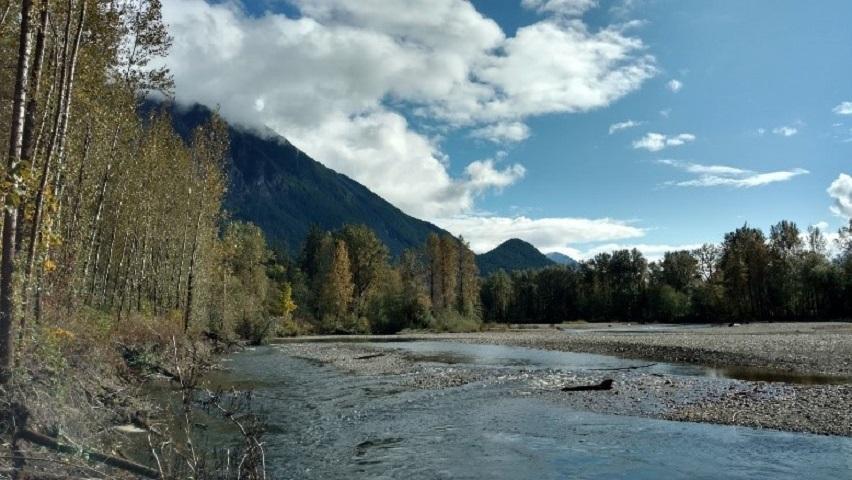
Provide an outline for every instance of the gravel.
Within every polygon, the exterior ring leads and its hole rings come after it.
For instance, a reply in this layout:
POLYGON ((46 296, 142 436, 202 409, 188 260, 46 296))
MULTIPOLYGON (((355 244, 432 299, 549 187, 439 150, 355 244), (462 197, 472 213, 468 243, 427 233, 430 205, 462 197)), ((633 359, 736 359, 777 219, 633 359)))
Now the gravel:
MULTIPOLYGON (((326 337, 322 343, 289 341, 276 346, 286 354, 319 361, 358 375, 397 375, 403 388, 441 390, 473 383, 509 385, 512 396, 533 396, 570 408, 602 413, 641 416, 681 421, 701 422, 833 435, 852 436, 852 384, 810 385, 652 374, 636 370, 601 372, 505 367, 485 367, 424 361, 400 350, 381 348, 326 337), (608 391, 562 392, 561 387, 596 384, 605 378, 613 378, 614 388, 608 391)), ((816 324, 758 324, 733 327, 711 327, 684 329, 661 328, 640 332, 630 325, 576 325, 562 328, 562 332, 549 328, 466 334, 422 334, 405 336, 406 340, 425 339, 472 343, 501 344, 543 349, 607 354, 669 362, 683 362, 722 367, 740 366, 765 367, 801 374, 852 376, 852 325, 840 323, 816 324)))

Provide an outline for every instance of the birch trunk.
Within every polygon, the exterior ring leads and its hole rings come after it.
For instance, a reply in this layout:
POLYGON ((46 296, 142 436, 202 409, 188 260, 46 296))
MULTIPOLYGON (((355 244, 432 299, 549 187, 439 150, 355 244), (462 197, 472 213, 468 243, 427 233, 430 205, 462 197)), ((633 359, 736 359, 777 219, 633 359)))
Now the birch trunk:
POLYGON ((2 234, 2 261, 0 261, 0 384, 5 384, 11 379, 14 353, 14 343, 12 329, 15 318, 15 297, 14 286, 15 264, 15 244, 18 201, 17 197, 20 186, 20 178, 17 172, 21 158, 23 139, 23 126, 26 114, 26 109, 30 56, 32 48, 31 23, 32 0, 22 0, 18 58, 15 83, 14 97, 10 127, 10 139, 6 173, 10 191, 6 192, 3 229, 2 234))

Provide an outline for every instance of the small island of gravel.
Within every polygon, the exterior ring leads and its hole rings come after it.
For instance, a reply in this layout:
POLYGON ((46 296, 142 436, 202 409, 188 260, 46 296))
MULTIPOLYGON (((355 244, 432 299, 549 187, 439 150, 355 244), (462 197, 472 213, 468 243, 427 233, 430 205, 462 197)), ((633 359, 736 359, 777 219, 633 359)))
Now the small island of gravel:
POLYGON ((569 408, 601 413, 649 417, 683 421, 714 423, 852 437, 852 325, 845 323, 762 323, 741 325, 695 326, 609 324, 576 324, 458 334, 434 334, 418 333, 390 336, 307 337, 277 340, 277 348, 287 355, 320 361, 354 374, 383 375, 401 378, 405 389, 446 389, 477 383, 503 383, 511 385, 514 396, 534 395, 569 408), (684 375, 653 373, 640 366, 621 369, 529 368, 481 367, 434 357, 419 356, 393 345, 403 341, 432 341, 468 344, 517 346, 537 350, 592 353, 656 362, 714 367, 711 375, 684 375), (609 377, 615 382, 613 390, 564 393, 562 386, 594 384, 609 377))

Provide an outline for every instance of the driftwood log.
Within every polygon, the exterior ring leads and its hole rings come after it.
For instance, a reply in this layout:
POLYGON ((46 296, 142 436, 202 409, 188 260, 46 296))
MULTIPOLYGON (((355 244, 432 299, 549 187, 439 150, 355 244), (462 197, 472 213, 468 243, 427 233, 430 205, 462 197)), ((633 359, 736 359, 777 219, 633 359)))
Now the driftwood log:
POLYGON ((17 438, 35 444, 54 450, 60 453, 75 455, 83 454, 87 459, 97 462, 138 475, 148 478, 155 479, 161 478, 158 471, 148 467, 122 458, 87 449, 81 450, 73 446, 60 443, 57 439, 35 432, 28 430, 20 430, 17 434, 17 438))
POLYGON ((571 387, 567 386, 562 388, 561 390, 566 392, 583 391, 592 391, 611 390, 614 382, 612 379, 605 379, 599 384, 593 385, 575 386, 571 387))
POLYGON ((386 355, 383 353, 375 353, 377 354, 372 354, 354 357, 355 360, 362 360, 375 358, 380 357, 386 355))
POLYGON ((20 472, 24 471, 25 458, 16 445, 22 441, 48 448, 59 453, 82 456, 88 460, 96 462, 141 476, 146 478, 157 479, 161 478, 160 472, 152 468, 118 457, 99 452, 88 448, 69 445, 62 443, 57 439, 31 430, 27 428, 29 412, 25 406, 16 403, 11 406, 12 421, 16 428, 12 441, 13 449, 13 468, 20 472))

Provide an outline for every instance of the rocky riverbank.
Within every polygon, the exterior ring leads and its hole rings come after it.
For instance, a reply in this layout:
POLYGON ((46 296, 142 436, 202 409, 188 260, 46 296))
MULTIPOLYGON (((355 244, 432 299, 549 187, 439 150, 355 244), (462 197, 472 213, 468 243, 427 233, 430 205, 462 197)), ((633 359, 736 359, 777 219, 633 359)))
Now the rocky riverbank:
MULTIPOLYGON (((738 425, 810 433, 852 436, 852 384, 808 385, 649 373, 641 368, 601 372, 568 369, 479 366, 420 356, 393 348, 392 342, 380 348, 359 343, 315 342, 287 343, 275 346, 288 355, 319 361, 358 375, 385 375, 399 377, 402 388, 439 390, 469 385, 500 383, 509 385, 514 396, 533 396, 571 408, 601 413, 652 417, 673 420, 738 425), (614 379, 614 388, 606 391, 562 392, 561 387, 596 384, 605 378, 614 379)), ((624 326, 612 327, 618 331, 607 332, 584 326, 569 332, 542 330, 446 335, 419 335, 415 338, 458 342, 515 345, 541 349, 592 352, 663 361, 685 362, 723 366, 772 367, 794 372, 842 375, 849 373, 852 331, 844 324, 824 324, 795 328, 785 325, 769 334, 770 326, 722 328, 712 327, 665 333, 626 332, 624 326)))

